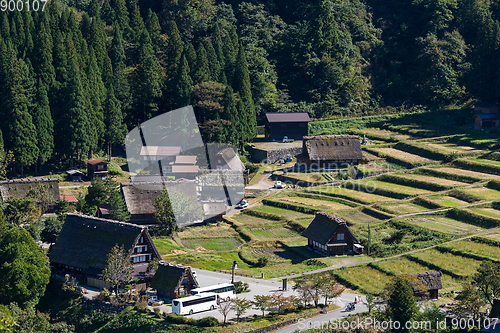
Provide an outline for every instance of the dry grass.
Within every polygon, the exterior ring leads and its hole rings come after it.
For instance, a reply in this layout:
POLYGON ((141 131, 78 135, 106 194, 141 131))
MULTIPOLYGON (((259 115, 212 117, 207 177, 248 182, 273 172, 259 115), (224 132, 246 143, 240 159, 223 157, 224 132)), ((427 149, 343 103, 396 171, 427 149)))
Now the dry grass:
POLYGON ((486 216, 495 218, 500 219, 500 211, 492 208, 484 208, 470 207, 472 208, 467 208, 467 210, 471 211, 474 213, 475 213, 486 216))
POLYGON ((364 189, 369 192, 377 188, 384 189, 395 192, 398 192, 409 196, 419 194, 423 194, 432 193, 432 191, 427 190, 423 189, 406 186, 383 181, 375 180, 370 180, 366 181, 362 181, 358 182, 360 188, 364 189))
POLYGON ((314 199, 298 197, 284 197, 277 199, 280 201, 288 202, 292 203, 297 204, 307 205, 319 208, 324 208, 328 210, 335 210, 346 209, 350 208, 349 206, 338 203, 331 201, 325 201, 314 199))
POLYGON ((409 214, 410 213, 420 212, 427 211, 428 209, 422 206, 414 204, 410 202, 403 202, 405 203, 389 204, 383 205, 384 208, 391 211, 392 212, 397 215, 409 214))
POLYGON ((234 237, 235 239, 238 235, 236 231, 228 224, 223 223, 219 225, 216 224, 212 225, 200 226, 187 228, 180 232, 178 232, 177 237, 182 239, 185 238, 216 238, 225 237, 229 238, 234 237))
POLYGON ((477 232, 484 231, 484 229, 476 226, 464 223, 448 218, 441 216, 423 216, 419 217, 417 216, 404 219, 403 222, 415 225, 433 230, 442 232, 454 235, 460 235, 477 232))
POLYGON ((498 191, 491 189, 483 187, 479 187, 475 188, 468 188, 463 190, 464 192, 472 194, 477 196, 483 199, 484 200, 499 200, 500 198, 500 191, 498 191))
POLYGON ((485 179, 500 179, 500 176, 493 175, 491 174, 483 173, 472 171, 457 168, 443 167, 442 168, 438 168, 437 170, 446 172, 451 173, 462 175, 475 177, 485 179))
POLYGON ((398 176, 411 179, 424 181, 427 182, 439 184, 449 186, 465 186, 469 184, 452 180, 423 175, 413 174, 405 174, 403 175, 398 175, 398 176))
POLYGON ((373 134, 382 137, 389 139, 391 137, 395 138, 401 141, 402 140, 407 140, 412 138, 410 135, 402 134, 383 129, 369 128, 362 130, 362 134, 364 134, 368 135, 368 139, 370 137, 369 134, 373 134))
POLYGON ((446 153, 450 153, 454 151, 465 152, 472 152, 472 151, 480 153, 484 151, 483 150, 479 150, 473 147, 467 146, 461 146, 451 143, 430 143, 425 142, 424 144, 430 148, 442 151, 446 153))
POLYGON ((453 242, 448 245, 455 249, 470 253, 488 257, 500 260, 500 247, 493 246, 485 244, 479 243, 474 242, 469 240, 463 240, 465 241, 453 242))
MULTIPOLYGON (((365 201, 369 203, 388 201, 395 200, 395 199, 388 197, 378 195, 364 192, 361 192, 354 190, 342 187, 335 187, 332 186, 328 187, 318 187, 313 189, 328 194, 334 194, 332 195, 339 194, 345 196, 348 198, 354 198, 354 199, 358 198, 365 201)), ((352 183, 349 185, 353 185, 352 183)))
POLYGON ((372 148, 372 150, 376 151, 385 155, 385 156, 394 157, 400 160, 402 160, 406 161, 410 163, 428 163, 433 162, 435 161, 421 156, 405 152, 397 149, 391 148, 372 148))

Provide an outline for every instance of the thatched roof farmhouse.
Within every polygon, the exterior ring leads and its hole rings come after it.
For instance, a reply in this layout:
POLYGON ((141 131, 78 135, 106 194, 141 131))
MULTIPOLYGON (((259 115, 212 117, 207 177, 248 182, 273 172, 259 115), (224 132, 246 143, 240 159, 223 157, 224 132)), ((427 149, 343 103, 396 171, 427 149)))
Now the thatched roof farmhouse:
POLYGON ((200 287, 193 274, 190 266, 185 266, 177 264, 161 261, 151 283, 151 287, 157 290, 157 295, 161 297, 174 299, 182 295, 189 295, 191 290, 200 287))
POLYGON ((312 165, 328 167, 344 167, 348 164, 358 164, 362 161, 363 157, 361 149, 360 137, 356 135, 328 135, 326 136, 308 136, 303 138, 303 153, 305 157, 305 161, 308 165, 312 165))

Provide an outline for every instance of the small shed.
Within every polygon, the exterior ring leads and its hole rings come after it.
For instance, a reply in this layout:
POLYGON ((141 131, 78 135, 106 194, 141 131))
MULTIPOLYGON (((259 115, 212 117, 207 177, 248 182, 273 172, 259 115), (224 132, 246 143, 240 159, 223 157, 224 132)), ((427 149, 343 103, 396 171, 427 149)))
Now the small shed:
MULTIPOLYGON (((438 290, 443 288, 441 280, 442 272, 426 272, 424 273, 411 274, 410 276, 416 276, 428 290, 430 298, 433 299, 438 299, 438 290)), ((415 296, 419 296, 419 291, 414 289, 415 296)))
POLYGON ((303 234, 308 240, 308 247, 324 255, 328 256, 354 254, 361 254, 363 251, 363 246, 360 245, 358 240, 348 227, 346 221, 337 216, 324 212, 317 212, 315 217, 303 234))
POLYGON ((110 214, 111 206, 110 204, 100 204, 99 206, 98 204, 97 217, 106 219, 110 218, 110 214))
POLYGON ((69 170, 71 171, 67 171, 68 176, 68 180, 74 182, 81 182, 83 177, 86 175, 82 172, 77 170, 69 170))
POLYGON ((500 113, 479 113, 475 115, 475 122, 474 129, 476 130, 480 130, 484 128, 498 128, 500 123, 500 113))
POLYGON ((289 139, 302 140, 303 137, 308 135, 308 124, 311 120, 307 112, 293 112, 291 113, 266 113, 266 138, 270 140, 281 141, 286 135, 289 139))
POLYGON ((108 172, 108 162, 97 159, 91 159, 87 161, 87 174, 90 179, 94 179, 96 177, 104 178, 107 176, 108 172))
POLYGON ((161 260, 151 283, 151 287, 157 290, 157 294, 159 297, 173 299, 177 298, 180 296, 185 296, 189 295, 191 290, 200 287, 194 276, 190 266, 185 266, 178 264, 162 261, 161 260))
POLYGON ((344 167, 350 164, 356 165, 362 162, 363 158, 361 147, 360 137, 356 135, 328 135, 324 136, 308 136, 303 138, 303 153, 305 157, 305 163, 310 166, 333 168, 344 167))

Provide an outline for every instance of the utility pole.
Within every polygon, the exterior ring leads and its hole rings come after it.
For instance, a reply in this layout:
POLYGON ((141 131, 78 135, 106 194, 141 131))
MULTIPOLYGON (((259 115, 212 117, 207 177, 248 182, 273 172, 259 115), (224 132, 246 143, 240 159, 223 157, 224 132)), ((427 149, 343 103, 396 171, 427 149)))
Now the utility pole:
POLYGON ((368 224, 368 247, 367 254, 370 255, 370 247, 371 237, 371 233, 370 224, 368 224))
POLYGON ((237 270, 237 262, 235 261, 233 261, 232 268, 232 275, 231 284, 234 284, 234 272, 236 268, 237 270))

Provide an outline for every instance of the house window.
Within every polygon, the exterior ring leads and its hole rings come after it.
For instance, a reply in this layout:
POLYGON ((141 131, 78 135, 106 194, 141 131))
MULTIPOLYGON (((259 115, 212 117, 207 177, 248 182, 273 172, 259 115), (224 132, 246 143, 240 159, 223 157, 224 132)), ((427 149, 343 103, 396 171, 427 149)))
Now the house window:
POLYGON ((97 165, 97 170, 104 170, 104 165, 97 165))
POLYGON ((339 241, 344 240, 344 234, 343 233, 339 233, 338 235, 337 233, 337 240, 339 241))
POLYGON ((144 248, 144 252, 147 252, 147 244, 144 248))
POLYGON ((137 250, 138 253, 141 253, 142 251, 142 247, 138 247, 137 250))
POLYGON ((140 242, 141 243, 143 243, 143 237, 141 237, 140 242))

